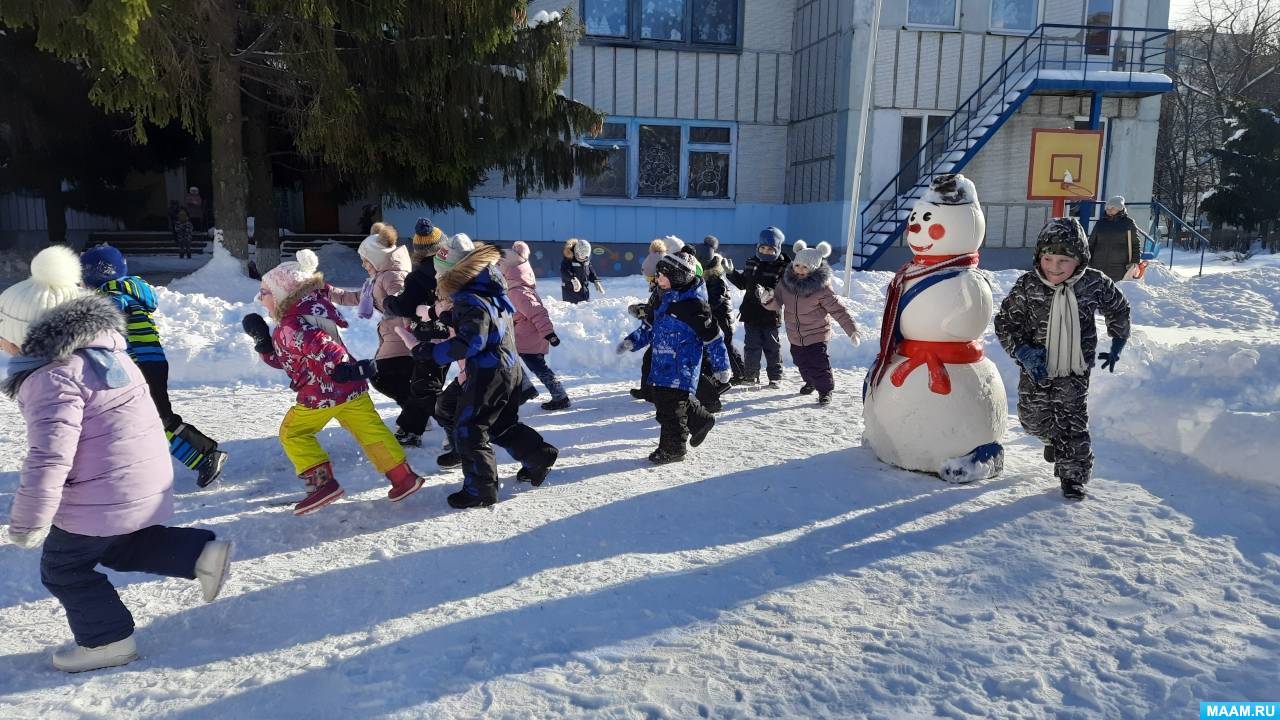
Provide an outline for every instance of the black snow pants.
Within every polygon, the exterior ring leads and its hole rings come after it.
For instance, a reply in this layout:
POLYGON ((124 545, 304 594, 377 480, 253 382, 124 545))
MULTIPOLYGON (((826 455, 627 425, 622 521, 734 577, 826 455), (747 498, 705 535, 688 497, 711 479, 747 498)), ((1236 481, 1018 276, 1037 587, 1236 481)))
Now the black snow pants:
POLYGON ((1089 381, 1089 374, 1054 378, 1036 384, 1026 373, 1021 373, 1018 386, 1019 396, 1017 405, 1020 422, 1025 430, 1053 448, 1055 463, 1054 474, 1062 480, 1086 483, 1090 478, 1094 460, 1089 432, 1087 400, 1089 381))

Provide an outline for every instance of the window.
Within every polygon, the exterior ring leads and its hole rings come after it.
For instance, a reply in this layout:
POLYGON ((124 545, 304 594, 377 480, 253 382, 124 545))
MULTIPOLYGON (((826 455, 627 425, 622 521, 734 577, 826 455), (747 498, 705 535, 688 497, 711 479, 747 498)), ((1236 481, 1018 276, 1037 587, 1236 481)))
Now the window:
POLYGON ((1038 23, 1039 15, 1039 0, 992 0, 990 27, 993 31, 1028 33, 1035 29, 1038 23))
POLYGON ((586 143, 609 152, 607 168, 601 175, 583 179, 583 196, 597 197, 689 199, 731 199, 733 189, 735 127, 722 123, 633 120, 612 120, 604 125, 600 133, 587 139, 586 143))
POLYGON ((1087 26, 1098 26, 1097 29, 1090 29, 1086 31, 1086 55, 1110 57, 1111 52, 1111 33, 1109 29, 1113 24, 1114 6, 1114 0, 1087 0, 1085 21, 1087 26))
POLYGON ((605 123, 600 133, 590 139, 590 144, 608 152, 606 169, 600 175, 584 178, 583 193, 590 196, 623 196, 627 195, 629 154, 626 141, 627 137, 627 126, 622 123, 605 123))
POLYGON ((932 157, 936 157, 944 148, 945 137, 943 133, 933 136, 934 132, 946 122, 948 116, 937 115, 905 116, 901 117, 902 125, 899 166, 901 170, 898 179, 898 191, 899 195, 908 193, 919 179, 922 161, 926 162, 932 157), (920 156, 916 156, 917 152, 932 135, 931 147, 920 156))
POLYGON ((907 25, 933 27, 954 28, 958 26, 958 0, 909 0, 907 25))
POLYGON ((643 44, 717 46, 735 47, 739 41, 738 17, 741 0, 582 0, 582 10, 587 36, 605 40, 614 39, 643 44))

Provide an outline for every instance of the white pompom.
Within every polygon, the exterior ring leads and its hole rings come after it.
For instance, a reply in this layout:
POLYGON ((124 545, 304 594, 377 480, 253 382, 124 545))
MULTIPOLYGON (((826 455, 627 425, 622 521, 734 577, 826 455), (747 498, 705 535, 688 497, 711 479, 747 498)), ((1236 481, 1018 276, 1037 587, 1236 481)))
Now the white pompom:
POLYGON ((39 284, 52 288, 65 288, 78 286, 82 279, 82 270, 78 255, 67 246, 55 245, 42 250, 32 259, 30 267, 32 278, 39 284))
POLYGON ((313 274, 318 270, 319 259, 316 253, 309 249, 303 248, 296 253, 295 259, 299 266, 300 271, 307 274, 313 274))
POLYGON ((808 247, 807 243, 802 239, 796 241, 793 245, 793 252, 798 253, 807 249, 808 247))
POLYGON ((830 244, 822 240, 816 247, 821 257, 825 259, 830 256, 832 252, 832 248, 830 244))

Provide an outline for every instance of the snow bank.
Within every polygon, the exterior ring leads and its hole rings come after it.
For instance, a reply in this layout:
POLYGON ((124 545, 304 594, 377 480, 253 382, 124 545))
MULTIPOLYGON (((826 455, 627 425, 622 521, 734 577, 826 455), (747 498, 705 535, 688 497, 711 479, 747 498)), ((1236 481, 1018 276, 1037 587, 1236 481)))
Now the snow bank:
MULTIPOLYGON (((1192 458, 1223 476, 1274 484, 1274 467, 1280 467, 1280 444, 1273 441, 1280 426, 1280 317, 1280 267, 1259 267, 1184 281, 1159 266, 1149 271, 1147 284, 1126 283, 1123 287, 1133 306, 1134 333, 1117 373, 1095 373, 1091 397, 1092 427, 1101 438, 1192 458)), ((242 276, 238 263, 218 247, 213 261, 192 275, 159 290, 161 328, 175 383, 282 383, 284 375, 261 364, 240 328, 240 319, 249 312, 264 312, 254 299, 259 284, 242 276)), ((550 353, 550 365, 568 376, 614 381, 634 379, 640 372, 641 353, 616 354, 615 346, 638 325, 625 308, 648 297, 644 280, 637 276, 607 280, 607 294, 577 306, 560 301, 558 279, 544 279, 538 284, 562 343, 550 353)), ((852 298, 841 298, 860 327, 863 342, 855 346, 838 329, 829 349, 835 367, 868 367, 875 358, 885 292, 892 273, 870 272, 855 275, 852 298)), ((334 283, 354 288, 364 276, 355 253, 342 245, 321 248, 321 270, 351 281, 334 283)), ((377 347, 376 318, 365 322, 346 312, 351 325, 343 337, 357 357, 371 357, 377 347)), ((1009 390, 1011 411, 1016 411, 1017 366, 1003 352, 990 329, 985 337, 988 356, 996 363, 1009 390)), ((989 273, 997 305, 1020 274, 1019 269, 989 273)), ((733 290, 735 308, 742 296, 733 290)))

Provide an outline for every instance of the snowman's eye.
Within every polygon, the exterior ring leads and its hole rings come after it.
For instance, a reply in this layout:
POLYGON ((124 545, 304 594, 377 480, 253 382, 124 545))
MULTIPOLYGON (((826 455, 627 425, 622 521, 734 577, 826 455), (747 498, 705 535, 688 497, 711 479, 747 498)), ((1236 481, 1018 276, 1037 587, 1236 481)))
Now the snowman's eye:
POLYGON ((910 217, 910 222, 914 222, 916 219, 916 213, 913 211, 910 217))
POLYGON ((925 212, 922 219, 927 222, 931 220, 932 215, 931 212, 925 212))

